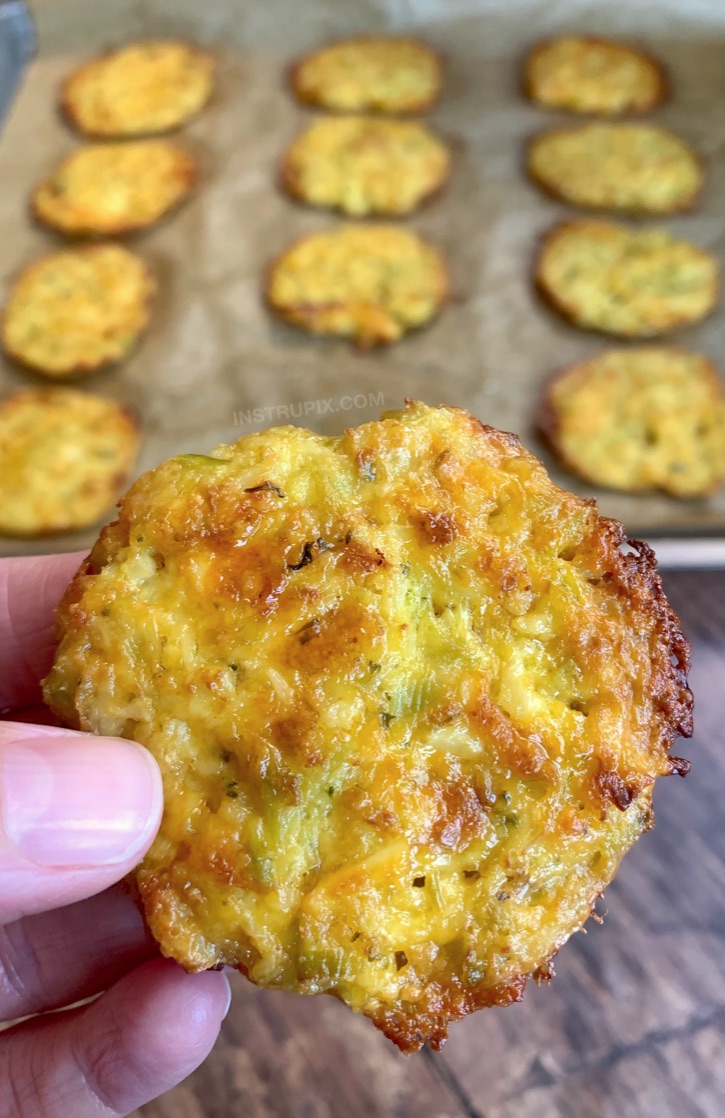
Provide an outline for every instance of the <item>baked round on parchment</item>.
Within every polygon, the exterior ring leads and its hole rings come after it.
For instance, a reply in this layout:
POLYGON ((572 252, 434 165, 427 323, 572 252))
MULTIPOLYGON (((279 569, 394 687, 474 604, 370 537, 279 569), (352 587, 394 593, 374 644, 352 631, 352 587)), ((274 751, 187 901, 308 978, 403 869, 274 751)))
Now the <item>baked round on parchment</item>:
POLYGON ((535 276, 538 289, 548 302, 578 326, 622 337, 643 338, 661 335, 698 321, 707 315, 717 302, 719 291, 719 264, 712 255, 691 243, 673 238, 662 229, 635 230, 604 221, 582 220, 559 223, 544 238, 536 266, 535 276))
POLYGON ((367 116, 332 116, 316 119, 291 145, 282 162, 282 183, 289 193, 311 205, 338 209, 354 217, 370 214, 402 215, 412 212, 427 198, 442 188, 448 177, 450 168, 450 153, 445 144, 423 124, 413 121, 399 121, 367 116))
POLYGON ((44 256, 24 269, 11 287, 4 311, 0 336, 4 350, 8 355, 38 372, 56 378, 92 373, 127 356, 134 347, 149 321, 151 304, 156 288, 154 277, 140 258, 119 245, 109 243, 64 250, 44 256))
POLYGON ((362 347, 394 342, 408 331, 423 326, 435 316, 447 297, 448 283, 446 268, 437 250, 412 232, 395 226, 381 225, 351 225, 338 227, 304 238, 278 257, 270 271, 267 288, 269 306, 280 316, 312 333, 348 336, 362 347))
POLYGON ((527 171, 532 180, 553 196, 571 205, 606 210, 615 210, 643 214, 666 214, 691 209, 698 199, 704 178, 704 166, 699 156, 686 142, 668 130, 648 123, 596 123, 554 130, 536 136, 529 144, 527 154, 527 171))
POLYGON ((82 65, 64 81, 61 92, 61 107, 67 119, 83 134, 98 138, 149 135, 175 129, 200 111, 209 99, 213 88, 214 60, 209 53, 191 44, 179 41, 160 39, 133 43, 97 57, 82 65))
POLYGON ((136 419, 120 404, 88 393, 66 388, 41 388, 21 391, 0 401, 0 534, 26 538, 76 530, 95 524, 113 505, 130 472, 138 446, 138 425, 136 419))
POLYGON ((291 72, 291 86, 298 99, 337 112, 375 112, 397 114, 420 112, 430 108, 439 96, 442 80, 442 69, 438 54, 416 38, 387 36, 361 36, 335 42, 309 53, 297 62, 291 72))
POLYGON ((666 100, 669 92, 667 77, 661 63, 645 51, 626 43, 604 38, 565 36, 536 44, 527 55, 524 72, 524 88, 530 98, 543 107, 593 115, 610 116, 649 112, 666 100))
POLYGON ((43 223, 68 235, 97 236, 118 236, 152 225, 187 198, 197 179, 197 163, 191 155, 180 147, 165 140, 99 144, 80 147, 63 160, 51 175, 34 189, 31 201, 33 215, 43 223))
POLYGON ((705 356, 672 348, 652 346, 605 351, 592 359, 568 367, 551 381, 546 390, 538 425, 554 450, 567 466, 592 484, 633 492, 658 488, 677 498, 705 496, 719 486, 725 476, 725 392, 716 369, 705 356))
POLYGON ((688 647, 663 593, 651 550, 638 542, 624 555, 622 526, 598 516, 595 505, 561 490, 514 437, 484 426, 461 410, 413 405, 333 438, 290 426, 247 436, 208 455, 181 455, 140 478, 74 579, 59 609, 60 647, 45 686, 46 701, 67 726, 133 738, 151 751, 162 767, 165 811, 159 834, 135 875, 146 921, 162 950, 192 972, 227 963, 264 987, 334 995, 369 1018, 405 1051, 444 1043, 448 1024, 478 1008, 520 1000, 528 976, 551 977, 547 961, 586 920, 629 846, 652 824, 651 791, 656 778, 689 767, 668 753, 677 733, 690 734, 692 697, 687 688, 688 647))

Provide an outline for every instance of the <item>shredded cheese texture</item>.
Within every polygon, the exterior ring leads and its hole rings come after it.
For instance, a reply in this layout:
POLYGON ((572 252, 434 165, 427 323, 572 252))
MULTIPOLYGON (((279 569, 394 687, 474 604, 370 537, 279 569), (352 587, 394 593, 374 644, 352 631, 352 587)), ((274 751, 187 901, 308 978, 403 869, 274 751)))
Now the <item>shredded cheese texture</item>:
POLYGON ((419 40, 402 37, 370 36, 344 40, 319 49, 304 57, 295 67, 292 74, 292 87, 299 99, 331 110, 345 112, 370 111, 393 114, 422 111, 430 107, 438 97, 442 80, 441 66, 436 53, 419 40))
POLYGON ((91 137, 116 137, 153 134, 174 129, 201 110, 209 98, 213 89, 214 61, 210 54, 190 44, 168 40, 150 40, 132 44, 93 59, 73 72, 63 84, 61 103, 65 114, 78 130, 91 137))
POLYGON ((206 455, 180 455, 139 479, 71 586, 60 609, 61 644, 44 692, 51 707, 71 726, 134 738, 152 751, 163 772, 166 809, 159 834, 135 875, 146 918, 163 951, 191 971, 229 963, 260 985, 308 993, 329 992, 364 1013, 404 1050, 443 1043, 448 1023, 481 1006, 517 1001, 525 983, 584 921, 630 845, 651 822, 650 790, 656 777, 686 766, 667 755, 677 731, 689 733, 691 695, 686 689, 687 650, 643 544, 623 555, 621 527, 599 517, 593 505, 557 488, 515 437, 487 428, 461 410, 415 404, 333 439, 288 426, 253 435, 206 455))
POLYGON ((622 337, 655 337, 700 320, 712 310, 717 301, 719 289, 719 263, 713 255, 693 244, 673 238, 662 229, 633 230, 609 222, 581 220, 562 223, 554 227, 546 237, 537 262, 536 279, 540 290, 548 301, 577 325, 622 337))

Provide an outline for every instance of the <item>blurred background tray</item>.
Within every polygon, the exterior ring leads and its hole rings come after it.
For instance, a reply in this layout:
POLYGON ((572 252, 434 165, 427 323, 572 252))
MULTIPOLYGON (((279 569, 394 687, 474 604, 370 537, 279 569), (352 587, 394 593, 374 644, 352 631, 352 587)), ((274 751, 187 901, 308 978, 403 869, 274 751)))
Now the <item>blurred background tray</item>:
MULTIPOLYGON (((151 0, 141 5, 129 0, 39 0, 33 6, 40 48, 9 114, 0 144, 0 299, 17 268, 63 242, 32 224, 26 212, 29 188, 80 142, 56 114, 57 83, 80 60, 110 45, 151 34, 185 37, 213 46, 219 57, 218 93, 203 115, 176 134, 202 161, 202 182, 195 199, 158 228, 129 240, 159 274, 160 298, 148 335, 129 362, 80 384, 136 407, 144 427, 137 473, 180 451, 202 451, 263 427, 292 419, 329 434, 376 417, 381 410, 398 407, 406 396, 465 406, 485 422, 516 432, 544 460, 559 483, 598 500, 602 511, 623 521, 630 534, 653 541, 662 560, 679 565, 725 564, 725 488, 709 500, 681 502, 661 496, 631 496, 594 490, 559 469, 537 440, 532 422, 542 383, 553 370, 617 342, 570 328, 539 304, 530 286, 531 265, 540 233, 571 210, 541 195, 521 174, 522 145, 529 134, 572 118, 528 106, 517 91, 521 56, 531 41, 562 29, 621 35, 652 49, 672 73, 673 99, 651 118, 676 130, 706 157, 709 175, 699 211, 659 223, 722 256, 725 243, 725 7, 717 0, 682 3, 612 0, 605 6, 574 0, 555 4, 525 0, 329 0, 247 2, 151 0), (451 142, 455 157, 450 188, 405 223, 439 245, 451 265, 453 300, 431 327, 392 347, 362 354, 335 340, 315 339, 271 319, 260 298, 267 261, 296 237, 340 221, 332 214, 303 208, 282 195, 276 185, 278 161, 289 141, 314 113, 295 104, 285 86, 285 68, 293 56, 329 38, 358 31, 414 29, 442 51, 447 65, 443 97, 429 119, 451 142)), ((718 362, 725 356, 725 315, 721 307, 701 325, 678 334, 674 342, 700 350, 718 362)), ((98 533, 93 531, 37 541, 0 540, 0 553, 15 554, 86 547, 98 533)), ((0 393, 42 381, 4 361, 0 366, 0 393)))

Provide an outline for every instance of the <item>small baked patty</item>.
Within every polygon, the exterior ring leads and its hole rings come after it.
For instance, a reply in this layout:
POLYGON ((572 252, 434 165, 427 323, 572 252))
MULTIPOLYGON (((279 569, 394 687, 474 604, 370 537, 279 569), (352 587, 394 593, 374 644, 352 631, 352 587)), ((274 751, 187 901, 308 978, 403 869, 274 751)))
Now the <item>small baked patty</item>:
POLYGON ((429 196, 441 189, 449 174, 450 154, 446 146, 423 124, 411 121, 396 121, 367 116, 322 117, 313 123, 293 142, 282 163, 282 183, 289 193, 311 205, 337 209, 354 216, 373 214, 397 215, 411 213, 429 196))
POLYGON ((130 472, 138 448, 138 426, 134 417, 118 403, 87 393, 67 388, 41 388, 21 391, 0 402, 0 535, 31 537, 77 530, 95 524, 113 505, 130 472))
POLYGON ((397 341, 407 331, 423 326, 435 316, 447 297, 448 281, 445 265, 437 250, 412 232, 394 226, 378 225, 349 225, 309 236, 296 243, 275 261, 269 274, 267 296, 270 307, 280 316, 312 333, 348 336, 362 347, 397 341))
POLYGON ((554 450, 568 467, 592 484, 633 492, 658 488, 673 496, 683 498, 704 496, 719 486, 725 476, 725 393, 716 369, 704 356, 671 348, 653 346, 634 349, 624 348, 605 352, 592 359, 568 367, 549 383, 541 408, 538 426, 554 450))
POLYGON ((175 129, 201 110, 211 95, 213 84, 214 62, 211 54, 191 44, 170 40, 148 40, 129 45, 99 56, 80 66, 64 81, 61 92, 61 107, 67 119, 81 132, 90 137, 104 138, 149 135, 175 129))
POLYGON ((197 163, 188 152, 164 139, 136 142, 99 144, 79 148, 60 163, 52 175, 34 189, 31 203, 34 216, 44 224, 70 235, 97 235, 118 236, 152 225, 184 200, 191 191, 197 179, 197 163))
POLYGON ((589 37, 560 37, 537 44, 529 51, 524 70, 524 88, 530 98, 543 107, 608 117, 650 112, 668 97, 668 82, 662 65, 648 53, 628 44, 609 39, 589 37))
POLYGON ((557 224, 544 239, 535 270, 536 283, 543 297, 576 325, 614 335, 633 338, 658 336, 698 321, 711 311, 718 299, 719 265, 713 256, 689 242, 673 239, 665 230, 651 229, 636 231, 606 221, 582 220, 557 224))
POLYGON ((155 280, 143 260, 121 246, 109 243, 64 250, 44 256, 25 268, 12 285, 5 307, 1 330, 2 345, 8 355, 40 373, 59 378, 95 372, 126 357, 134 347, 149 321, 151 304, 156 288, 155 280))
POLYGON ((667 129, 645 123, 592 123, 586 125, 546 132, 534 138, 529 145, 527 155, 527 171, 532 180, 553 196, 575 206, 647 214, 668 214, 692 208, 700 193, 704 175, 703 161, 688 144, 667 129))
POLYGON ((298 61, 291 70, 291 87, 299 100, 340 112, 361 112, 368 111, 393 114, 425 111, 437 100, 442 82, 442 70, 438 55, 424 43, 414 38, 385 36, 370 36, 346 39, 315 50, 298 61))
POLYGON ((652 823, 651 792, 657 778, 689 767, 669 754, 677 733, 690 734, 692 697, 687 687, 688 646, 665 598, 650 549, 636 542, 624 555, 622 526, 599 516, 594 505, 560 489, 515 437, 484 426, 462 410, 412 404, 333 438, 288 425, 248 436, 205 455, 180 455, 139 478, 77 574, 60 607, 58 656, 45 684, 46 701, 65 724, 92 732, 130 737, 152 751, 163 771, 165 808, 159 834, 134 875, 147 923, 163 952, 191 971, 231 965, 262 986, 308 994, 330 993, 368 1018, 405 1051, 443 1044, 449 1023, 479 1008, 519 1001, 529 976, 550 977, 549 959, 588 918, 627 850, 652 823))

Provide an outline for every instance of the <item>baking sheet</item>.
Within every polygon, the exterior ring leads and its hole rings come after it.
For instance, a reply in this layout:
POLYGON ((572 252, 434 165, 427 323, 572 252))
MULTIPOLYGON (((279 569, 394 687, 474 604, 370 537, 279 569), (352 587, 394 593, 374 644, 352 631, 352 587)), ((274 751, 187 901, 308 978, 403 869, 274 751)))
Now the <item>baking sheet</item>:
MULTIPOLYGON (((218 93, 204 114, 176 135, 201 161, 203 182, 191 202, 162 225, 128 241, 156 270, 161 292, 148 336, 128 363, 81 383, 84 388, 131 404, 142 416, 143 438, 137 473, 180 451, 202 451, 275 423, 298 422, 328 434, 377 417, 381 410, 399 407, 406 396, 464 406, 486 422, 515 432, 544 459, 558 482, 586 496, 597 496, 602 511, 623 521, 631 535, 725 538, 725 489, 710 499, 683 503, 663 497, 634 497, 591 489, 556 467, 533 433, 533 413, 542 384, 551 371, 617 343, 567 326, 539 303, 531 290, 530 271, 538 236, 570 210, 538 193, 520 173, 522 145, 531 132, 573 119, 527 106, 516 90, 521 56, 532 39, 560 30, 620 33, 640 41, 663 59, 671 73, 675 97, 651 118, 676 130, 708 159, 708 180, 699 212, 660 223, 723 257, 725 246, 725 6, 713 0, 657 4, 617 0, 598 7, 576 0, 555 4, 459 0, 330 0, 193 3, 41 0, 34 6, 41 45, 0 140, 0 299, 15 269, 63 242, 32 224, 27 216, 27 193, 78 141, 56 115, 58 81, 87 54, 138 36, 174 34, 212 45, 219 57, 218 93), (259 296, 266 263, 293 239, 341 220, 332 214, 304 209, 276 189, 277 162, 289 141, 314 114, 295 104, 284 86, 285 66, 296 53, 338 34, 413 27, 444 53, 446 64, 444 95, 430 118, 455 150, 450 188, 405 223, 441 247, 452 272, 453 298, 435 324, 391 348, 358 354, 344 342, 311 338, 270 318, 259 296)), ((725 362, 725 315, 721 306, 707 321, 678 335, 676 341, 725 362)), ((97 536, 96 530, 38 541, 0 541, 2 554, 19 554, 86 547, 97 536)), ((0 393, 43 381, 4 362, 0 366, 0 393)))

